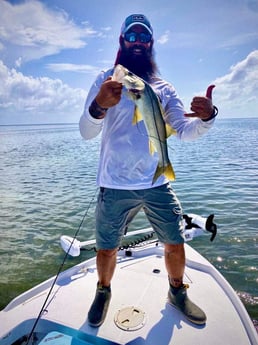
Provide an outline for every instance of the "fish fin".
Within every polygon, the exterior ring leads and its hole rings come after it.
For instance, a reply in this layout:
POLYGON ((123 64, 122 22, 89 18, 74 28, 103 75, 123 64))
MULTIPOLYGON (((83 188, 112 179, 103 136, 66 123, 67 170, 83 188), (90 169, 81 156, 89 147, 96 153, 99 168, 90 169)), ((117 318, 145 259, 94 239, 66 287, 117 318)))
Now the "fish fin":
POLYGON ((132 121, 133 125, 134 125, 142 120, 143 120, 142 114, 140 112, 137 106, 135 106, 135 109, 133 119, 133 123, 132 121))
POLYGON ((149 151, 152 156, 156 151, 156 149, 153 143, 149 140, 149 151))
POLYGON ((170 180, 174 181, 176 177, 175 174, 175 173, 172 166, 170 162, 169 163, 166 167, 164 173, 165 176, 170 180))
POLYGON ((165 168, 161 166, 157 166, 157 168, 154 175, 152 182, 153 185, 159 177, 160 176, 163 174, 170 180, 174 181, 176 177, 172 166, 170 162, 169 163, 165 168))
POLYGON ((166 132, 166 138, 167 138, 172 135, 176 135, 177 131, 172 127, 168 124, 166 122, 165 126, 166 132))

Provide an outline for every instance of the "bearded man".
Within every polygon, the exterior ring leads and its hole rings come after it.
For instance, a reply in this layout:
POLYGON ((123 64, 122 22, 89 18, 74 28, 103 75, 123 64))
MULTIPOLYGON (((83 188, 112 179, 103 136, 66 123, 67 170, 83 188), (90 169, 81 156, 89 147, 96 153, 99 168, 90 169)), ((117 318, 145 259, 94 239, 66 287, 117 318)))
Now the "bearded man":
MULTIPOLYGON (((144 124, 140 123, 141 128, 132 124, 135 104, 122 93, 123 84, 111 79, 115 67, 100 73, 90 90, 86 100, 84 112, 80 120, 80 133, 87 141, 102 132, 99 167, 97 177, 97 184, 99 188, 98 202, 96 208, 96 228, 97 262, 98 279, 95 297, 88 313, 88 324, 94 327, 100 326, 104 321, 111 298, 111 282, 116 265, 116 257, 117 251, 126 229, 137 213, 143 209, 160 242, 164 244, 165 263, 168 275, 168 301, 183 313, 193 324, 205 324, 207 315, 189 299, 183 279, 185 266, 185 258, 183 228, 183 212, 180 204, 168 180, 163 174, 153 183, 152 179, 157 165, 158 156, 149 154, 149 141, 144 124)), ((122 26, 119 41, 120 46, 116 58, 115 65, 120 64, 149 83, 159 98, 164 110, 164 120, 176 130, 178 138, 184 140, 193 140, 207 132, 212 125, 217 114, 217 108, 213 106, 211 99, 207 97, 195 97, 191 104, 192 113, 186 114, 184 107, 173 86, 159 77, 157 66, 155 62, 153 50, 153 29, 148 19, 143 14, 134 14, 127 17, 122 26)))

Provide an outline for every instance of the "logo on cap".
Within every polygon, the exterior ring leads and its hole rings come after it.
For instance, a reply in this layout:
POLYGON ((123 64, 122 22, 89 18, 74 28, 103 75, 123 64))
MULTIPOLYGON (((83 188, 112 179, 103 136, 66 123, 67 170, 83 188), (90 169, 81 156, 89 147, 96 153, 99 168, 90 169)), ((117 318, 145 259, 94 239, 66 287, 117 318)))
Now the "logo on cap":
POLYGON ((132 15, 132 20, 135 21, 145 21, 145 19, 143 15, 132 15))

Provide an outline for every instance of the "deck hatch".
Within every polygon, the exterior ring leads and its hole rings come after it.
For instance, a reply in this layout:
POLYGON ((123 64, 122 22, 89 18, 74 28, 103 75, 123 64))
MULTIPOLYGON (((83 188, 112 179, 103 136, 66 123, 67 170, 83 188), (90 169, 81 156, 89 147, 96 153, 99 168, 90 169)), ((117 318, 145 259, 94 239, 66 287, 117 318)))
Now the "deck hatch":
POLYGON ((132 306, 128 306, 124 308, 119 310, 118 311, 115 316, 114 321, 117 327, 118 327, 123 330, 128 331, 132 331, 137 330, 141 328, 145 325, 146 319, 146 313, 137 307, 132 306))

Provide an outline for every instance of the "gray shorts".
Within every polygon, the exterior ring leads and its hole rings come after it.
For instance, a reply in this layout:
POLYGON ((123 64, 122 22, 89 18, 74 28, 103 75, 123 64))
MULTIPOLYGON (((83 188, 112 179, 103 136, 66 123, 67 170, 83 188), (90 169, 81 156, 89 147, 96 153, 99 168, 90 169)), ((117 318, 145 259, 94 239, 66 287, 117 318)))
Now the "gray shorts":
POLYGON ((119 247, 122 239, 129 224, 138 212, 143 209, 160 242, 170 244, 179 244, 184 243, 183 230, 183 214, 181 206, 170 184, 166 184, 161 186, 149 189, 137 190, 120 190, 100 187, 96 209, 96 243, 98 249, 113 249, 119 247))

